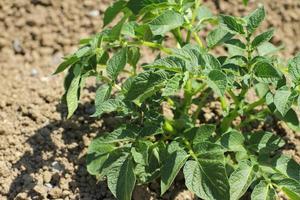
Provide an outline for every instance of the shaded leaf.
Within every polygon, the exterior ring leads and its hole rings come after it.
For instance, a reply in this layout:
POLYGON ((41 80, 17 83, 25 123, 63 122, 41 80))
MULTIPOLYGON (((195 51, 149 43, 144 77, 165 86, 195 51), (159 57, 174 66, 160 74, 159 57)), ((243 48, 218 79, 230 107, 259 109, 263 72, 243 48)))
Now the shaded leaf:
POLYGON ((275 189, 270 186, 266 181, 262 180, 256 185, 251 195, 251 200, 277 200, 276 193, 275 189))

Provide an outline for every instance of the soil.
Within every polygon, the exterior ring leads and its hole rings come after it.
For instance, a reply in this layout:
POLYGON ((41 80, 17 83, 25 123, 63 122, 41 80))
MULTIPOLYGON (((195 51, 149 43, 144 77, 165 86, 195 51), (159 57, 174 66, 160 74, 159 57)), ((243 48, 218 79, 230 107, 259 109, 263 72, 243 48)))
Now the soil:
MULTIPOLYGON (((97 183, 94 177, 88 175, 85 166, 85 156, 87 148, 91 140, 99 131, 101 132, 110 127, 113 122, 111 119, 96 121, 88 117, 94 111, 91 104, 95 90, 92 86, 84 89, 82 103, 72 120, 64 120, 66 108, 60 104, 60 98, 63 92, 63 75, 57 76, 50 76, 61 61, 61 57, 74 51, 80 38, 86 37, 101 30, 102 25, 101 16, 104 10, 111 1, 103 0, 0 0, 0 7, 0 148, 0 199, 24 199, 65 199, 103 200, 114 199, 104 182, 97 183)), ((274 44, 284 44, 286 48, 283 51, 284 58, 289 58, 300 50, 300 2, 293 0, 276 1, 272 0, 264 0, 269 15, 263 27, 275 27, 277 31, 273 40, 274 44)), ((258 1, 250 1, 249 7, 242 6, 235 0, 223 0, 217 8, 213 2, 209 0, 208 5, 217 12, 232 13, 241 15, 257 6, 258 1)), ((193 195, 184 188, 183 179, 179 176, 176 183, 162 199, 196 199, 193 195)), ((299 133, 283 133, 289 145, 285 151, 298 159, 300 154, 300 142, 299 133)), ((134 193, 134 199, 138 200, 147 199, 158 199, 158 185, 154 183, 147 188, 137 187, 134 193)))

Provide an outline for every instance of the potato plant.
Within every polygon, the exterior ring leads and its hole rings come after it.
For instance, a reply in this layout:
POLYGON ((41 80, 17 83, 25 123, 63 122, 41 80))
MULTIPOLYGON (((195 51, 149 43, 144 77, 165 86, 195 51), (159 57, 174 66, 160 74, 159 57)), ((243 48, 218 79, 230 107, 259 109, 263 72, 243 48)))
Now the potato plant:
POLYGON ((294 109, 300 106, 300 54, 285 63, 273 54, 280 49, 269 42, 275 32, 272 28, 260 33, 256 31, 265 18, 265 10, 261 6, 244 18, 225 15, 214 16, 199 0, 116 0, 104 13, 104 30, 88 39, 81 40, 79 49, 73 54, 67 57, 56 70, 56 74, 68 69, 64 84, 66 93, 62 97, 68 108, 68 118, 72 116, 78 107, 81 91, 87 78, 94 77, 97 81, 97 88, 95 100, 95 111, 92 117, 99 118, 110 113, 121 121, 112 132, 100 135, 92 141, 88 149, 87 166, 89 173, 96 176, 98 180, 106 179, 109 189, 118 200, 130 200, 136 184, 146 184, 153 181, 160 181, 161 196, 169 189, 178 173, 182 170, 185 178, 185 186, 203 200, 240 200, 246 193, 254 200, 269 200, 278 199, 278 192, 284 193, 289 199, 300 200, 300 165, 291 158, 280 153, 285 142, 278 134, 250 128, 253 121, 265 122, 271 116, 286 123, 292 130, 299 131, 299 120, 294 109), (213 124, 206 123, 201 116, 209 101, 219 101, 222 109, 218 120, 213 124), (140 62, 145 48, 151 49, 156 56, 155 60, 149 64, 140 62), (214 55, 214 48, 225 48, 224 55, 214 55), (200 31, 206 32, 208 25, 213 29, 204 37, 200 37, 200 31), (246 98, 251 92, 256 94, 253 101, 246 98))

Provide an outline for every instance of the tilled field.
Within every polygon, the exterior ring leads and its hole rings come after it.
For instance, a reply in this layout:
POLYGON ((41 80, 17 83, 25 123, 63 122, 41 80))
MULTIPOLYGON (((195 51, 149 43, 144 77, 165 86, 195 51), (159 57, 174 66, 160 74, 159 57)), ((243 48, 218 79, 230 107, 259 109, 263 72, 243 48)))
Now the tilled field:
MULTIPOLYGON (((75 117, 68 121, 64 120, 65 108, 60 102, 60 98, 63 92, 62 82, 63 76, 50 76, 60 62, 62 56, 72 52, 77 45, 79 39, 101 30, 102 25, 101 16, 104 10, 111 1, 105 0, 0 0, 0 7, 0 165, 0 199, 73 199, 97 200, 108 199, 113 199, 104 182, 97 183, 93 176, 89 176, 85 168, 85 155, 87 146, 95 135, 109 127, 112 122, 110 118, 99 121, 95 121, 88 117, 93 111, 90 102, 95 89, 91 86, 85 89, 80 108, 75 117)), ((276 36, 272 39, 275 44, 284 44, 286 48, 282 54, 286 60, 300 50, 300 2, 296 0, 287 0, 283 1, 265 0, 265 4, 269 14, 264 26, 269 27, 273 26, 277 29, 276 36)), ((182 177, 178 177, 177 184, 163 197, 157 197, 158 184, 153 184, 146 188, 137 188, 134 195, 135 200, 152 199, 194 199, 193 195, 184 188, 182 182, 182 177)), ((218 7, 211 0, 207 3, 216 12, 233 13, 240 15, 255 7, 259 1, 251 1, 250 6, 246 8, 234 0, 221 1, 218 7)), ((296 133, 287 133, 285 138, 288 142, 286 152, 294 156, 299 162, 300 152, 300 135, 296 133)))

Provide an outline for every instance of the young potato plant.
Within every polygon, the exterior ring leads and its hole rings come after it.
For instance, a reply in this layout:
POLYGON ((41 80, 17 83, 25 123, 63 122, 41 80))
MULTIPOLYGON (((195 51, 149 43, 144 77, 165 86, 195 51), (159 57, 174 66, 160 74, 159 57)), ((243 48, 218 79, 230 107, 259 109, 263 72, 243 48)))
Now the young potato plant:
POLYGON ((233 200, 242 199, 245 194, 250 195, 252 200, 269 200, 278 199, 278 192, 285 194, 289 199, 300 200, 300 165, 291 158, 280 153, 285 142, 277 133, 251 130, 251 121, 264 121, 271 116, 286 123, 294 130, 299 131, 299 121, 294 109, 300 106, 300 54, 285 64, 272 54, 279 49, 269 42, 274 33, 273 28, 259 34, 255 32, 265 18, 265 10, 261 6, 244 18, 225 15, 215 16, 198 0, 117 0, 104 12, 104 30, 88 39, 81 40, 79 49, 73 54, 65 58, 64 62, 56 69, 56 74, 68 69, 64 84, 66 91, 62 99, 68 106, 68 118, 72 116, 78 107, 81 90, 84 86, 86 78, 93 77, 98 81, 95 102, 95 111, 92 117, 100 118, 104 114, 111 113, 121 121, 112 132, 99 135, 89 146, 87 158, 87 168, 90 174, 95 175, 100 180, 107 179, 108 187, 116 198, 122 200, 130 200, 136 184, 146 184, 153 181, 160 181, 161 196, 169 189, 178 173, 183 170, 186 187, 202 200, 233 200), (218 121, 213 124, 207 124, 201 117, 204 108, 213 97, 221 103, 222 112, 218 121), (144 48, 150 48, 157 57, 153 62, 141 64, 142 53, 144 48), (214 47, 221 46, 226 47, 227 53, 221 56, 214 55, 214 47), (208 25, 213 28, 204 39, 200 36, 200 32, 207 29, 208 25), (246 98, 251 92, 256 91, 256 100, 251 101, 246 98), (108 28, 111 23, 115 24, 108 28))

